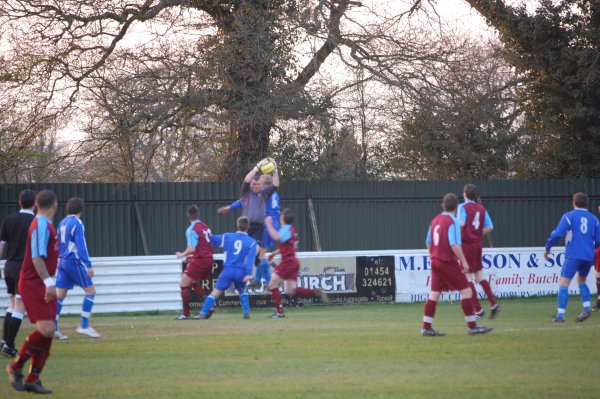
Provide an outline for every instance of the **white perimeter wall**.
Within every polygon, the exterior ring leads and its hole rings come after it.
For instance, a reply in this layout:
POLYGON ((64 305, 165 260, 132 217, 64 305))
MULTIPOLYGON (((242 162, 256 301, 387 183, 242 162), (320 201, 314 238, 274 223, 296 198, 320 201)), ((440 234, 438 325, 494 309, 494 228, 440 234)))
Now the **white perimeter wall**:
MULTIPOLYGON (((180 309, 179 281, 181 274, 181 261, 170 255, 163 256, 92 258, 95 272, 94 282, 98 291, 93 312, 120 312, 133 311, 176 310, 180 309)), ((494 248, 484 250, 484 272, 491 282, 493 290, 501 297, 515 296, 526 297, 538 295, 552 295, 556 293, 562 264, 564 260, 564 248, 554 248, 551 262, 543 260, 543 248, 494 248)), ((407 250, 397 251, 384 251, 330 252, 299 253, 300 260, 314 257, 395 256, 396 302, 421 302, 425 300, 430 288, 430 261, 426 250, 407 250)), ((65 301, 63 309, 64 314, 79 313, 84 291, 75 286, 65 301)), ((5 285, 3 281, 0 285, 0 312, 4 314, 7 304, 7 297, 5 285)), ((592 293, 596 292, 595 278, 593 268, 587 281, 592 293)), ((444 299, 454 300, 459 297, 457 292, 445 294, 444 299)), ((578 294, 577 285, 572 281, 570 293, 578 294)), ((482 294, 480 286, 477 290, 482 294)))

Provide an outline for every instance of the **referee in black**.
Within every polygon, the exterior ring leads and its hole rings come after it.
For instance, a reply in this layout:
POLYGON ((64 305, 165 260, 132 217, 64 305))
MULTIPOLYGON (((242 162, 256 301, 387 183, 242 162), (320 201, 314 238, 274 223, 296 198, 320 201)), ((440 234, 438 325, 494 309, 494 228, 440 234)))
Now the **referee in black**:
POLYGON ((26 248, 29 227, 34 218, 34 213, 35 193, 30 190, 25 190, 20 193, 19 202, 21 209, 18 213, 11 214, 4 220, 0 232, 0 257, 3 255, 5 247, 7 248, 7 260, 4 266, 4 279, 6 284, 9 301, 6 314, 4 318, 3 339, 0 351, 1 355, 7 357, 15 357, 19 353, 15 347, 15 339, 18 333, 25 311, 24 306, 18 293, 18 286, 20 271, 26 248))

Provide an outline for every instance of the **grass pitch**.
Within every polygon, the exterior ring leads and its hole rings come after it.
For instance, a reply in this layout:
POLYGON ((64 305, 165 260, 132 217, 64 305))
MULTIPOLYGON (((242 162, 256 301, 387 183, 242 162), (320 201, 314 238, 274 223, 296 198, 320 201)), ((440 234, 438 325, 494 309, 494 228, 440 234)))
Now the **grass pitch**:
MULTIPOLYGON (((55 398, 278 398, 545 398, 597 398, 600 391, 598 374, 600 314, 596 313, 582 324, 573 321, 580 308, 579 298, 571 297, 565 324, 552 324, 547 321, 554 310, 555 298, 502 301, 503 310, 496 320, 483 319, 481 324, 494 326, 495 330, 490 335, 468 336, 459 303, 439 303, 434 327, 446 333, 447 337, 420 337, 422 304, 372 304, 326 307, 308 307, 288 309, 286 319, 273 320, 265 318, 272 312, 255 309, 250 320, 243 320, 239 309, 219 309, 209 321, 174 321, 176 314, 93 316, 93 325, 104 337, 96 340, 76 335, 77 317, 61 318, 61 330, 70 337, 68 341, 54 342, 52 355, 42 376, 43 383, 53 389, 55 398)), ((0 388, 0 398, 15 398, 30 395, 13 391, 4 375, 0 388)), ((25 322, 17 342, 21 342, 32 327, 25 322)))

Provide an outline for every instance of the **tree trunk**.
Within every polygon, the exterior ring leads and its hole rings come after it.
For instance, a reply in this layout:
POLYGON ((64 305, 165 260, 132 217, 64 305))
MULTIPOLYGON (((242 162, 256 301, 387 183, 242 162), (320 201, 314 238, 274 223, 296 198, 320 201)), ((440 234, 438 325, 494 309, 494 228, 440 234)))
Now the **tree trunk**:
POLYGON ((217 20, 222 38, 221 46, 216 55, 217 67, 220 71, 221 89, 228 94, 226 103, 223 107, 224 115, 228 128, 225 159, 218 173, 218 178, 222 180, 241 180, 251 167, 268 154, 270 131, 274 123, 271 94, 273 83, 273 68, 281 56, 274 32, 274 20, 281 11, 276 3, 254 0, 243 0, 227 12, 221 14, 217 20))
POLYGON ((219 180, 230 181, 235 181, 243 179, 250 169, 261 159, 268 156, 270 132, 273 122, 268 117, 263 120, 252 123, 240 123, 232 122, 230 126, 228 143, 227 144, 227 154, 218 175, 219 180))

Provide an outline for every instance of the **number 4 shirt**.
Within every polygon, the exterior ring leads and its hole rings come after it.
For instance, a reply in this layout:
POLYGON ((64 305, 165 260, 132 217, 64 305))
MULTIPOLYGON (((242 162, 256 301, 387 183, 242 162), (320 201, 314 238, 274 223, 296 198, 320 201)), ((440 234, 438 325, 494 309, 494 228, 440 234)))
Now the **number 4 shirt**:
POLYGON ((493 227, 493 224, 489 214, 483 206, 472 200, 467 200, 464 204, 459 205, 458 212, 460 223, 462 227, 461 236, 463 243, 481 243, 483 228, 493 227))

